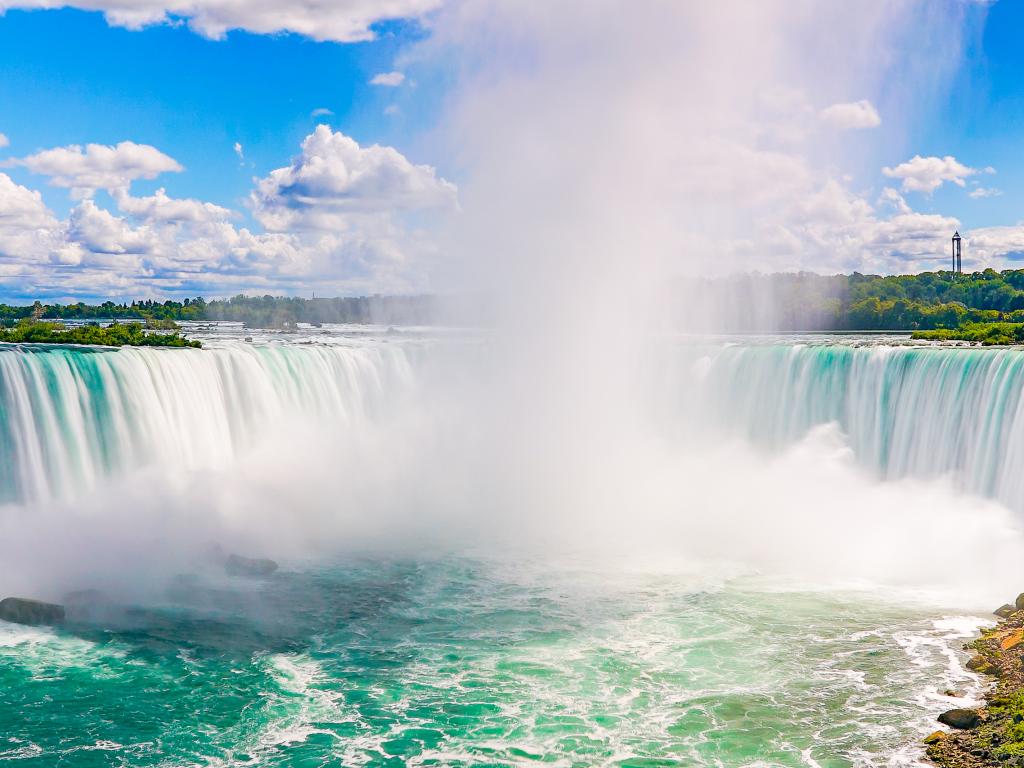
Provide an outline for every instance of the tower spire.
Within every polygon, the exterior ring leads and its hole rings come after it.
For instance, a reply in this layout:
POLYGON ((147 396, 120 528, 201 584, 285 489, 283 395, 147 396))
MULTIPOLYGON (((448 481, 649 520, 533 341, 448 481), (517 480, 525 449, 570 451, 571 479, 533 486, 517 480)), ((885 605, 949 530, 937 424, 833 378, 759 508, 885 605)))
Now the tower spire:
POLYGON ((954 279, 958 274, 962 274, 961 243, 962 239, 957 229, 952 238, 952 270, 954 279))

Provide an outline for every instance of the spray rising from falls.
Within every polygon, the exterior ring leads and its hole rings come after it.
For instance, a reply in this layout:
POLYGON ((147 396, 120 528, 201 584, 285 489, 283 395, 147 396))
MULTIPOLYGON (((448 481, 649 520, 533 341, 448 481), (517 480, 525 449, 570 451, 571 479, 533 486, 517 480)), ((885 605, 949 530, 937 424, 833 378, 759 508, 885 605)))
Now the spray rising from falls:
POLYGON ((706 361, 703 396, 713 402, 716 418, 761 444, 777 449, 795 442, 817 425, 836 422, 846 435, 856 456, 886 479, 951 475, 962 489, 1002 501, 1018 512, 1024 511, 1024 479, 1018 469, 1024 459, 1024 355, 1015 350, 946 349, 891 346, 803 345, 727 346, 706 361))
MULTIPOLYGON (((302 417, 323 417, 322 424, 340 432, 381 418, 414 392, 421 370, 421 347, 407 344, 366 343, 352 346, 228 345, 200 352, 129 349, 96 352, 76 349, 8 350, 0 353, 0 501, 39 502, 98 487, 105 479, 149 464, 182 470, 226 468, 270 426, 302 417)), ((678 370, 667 385, 673 396, 711 415, 713 429, 727 428, 775 449, 796 443, 818 424, 838 423, 858 458, 888 479, 954 474, 962 488, 1024 510, 1024 479, 1013 470, 1024 458, 1024 355, 1016 351, 834 345, 731 345, 717 350, 692 370, 678 370), (690 377, 696 370, 702 383, 694 389, 690 377)), ((683 407, 675 418, 686 420, 683 407)))
MULTIPOLYGON (((180 572, 197 552, 214 544, 282 558, 334 557, 344 550, 534 552, 613 559, 715 561, 831 581, 864 578, 880 583, 940 585, 950 577, 933 552, 953 545, 971 559, 991 551, 993 532, 1016 527, 1006 508, 978 497, 991 496, 1024 510, 1024 492, 1011 470, 1024 448, 1024 421, 1019 414, 1024 355, 1011 351, 791 345, 661 349, 657 356, 683 362, 662 377, 670 399, 638 398, 647 409, 602 398, 580 400, 567 416, 557 411, 560 393, 514 398, 531 383, 494 364, 501 344, 374 339, 344 344, 213 344, 201 350, 6 350, 0 353, 1 531, 19 552, 0 575, 8 589, 50 595, 78 584, 118 585, 180 572), (950 477, 970 495, 950 494, 950 477)), ((971 600, 1006 587, 1005 574, 985 574, 982 585, 970 585, 971 600)), ((1020 538, 1012 532, 1001 539, 1013 550, 1020 538)))

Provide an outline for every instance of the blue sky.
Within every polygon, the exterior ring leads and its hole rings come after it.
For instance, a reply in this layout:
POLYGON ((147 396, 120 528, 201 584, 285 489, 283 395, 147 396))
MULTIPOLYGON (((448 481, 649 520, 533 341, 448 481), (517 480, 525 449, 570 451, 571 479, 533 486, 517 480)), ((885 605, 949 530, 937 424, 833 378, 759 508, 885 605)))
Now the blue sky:
MULTIPOLYGON (((790 270, 900 272, 940 266, 951 227, 961 229, 976 264, 1014 267, 1024 250, 1018 203, 1024 190, 1024 161, 1019 150, 1024 106, 1023 8, 1019 2, 959 0, 898 4, 869 0, 855 18, 829 8, 805 17, 781 0, 766 0, 758 9, 763 34, 752 42, 741 34, 748 6, 726 2, 717 10, 611 2, 584 18, 573 8, 532 10, 509 0, 395 0, 386 19, 372 0, 246 3, 235 0, 74 0, 61 10, 39 10, 45 0, 0 0, 0 179, 0 298, 120 298, 247 292, 320 293, 415 292, 439 288, 431 279, 452 240, 441 237, 452 224, 502 208, 532 210, 539 196, 527 177, 533 163, 553 180, 549 209, 607 186, 595 218, 612 208, 627 226, 644 229, 653 205, 679 212, 715 264, 790 270), (649 153, 671 181, 650 205, 623 206, 615 187, 628 187, 649 153), (720 182, 721 196, 677 185, 695 167, 720 182), (647 120, 669 127, 665 147, 639 136, 647 120), (722 37, 706 50, 688 35, 704 23, 722 37), (606 161, 615 144, 633 148, 626 170, 606 161), (626 103, 636 119, 617 125, 626 103), (713 63, 722 54, 732 73, 713 63)), ((505 243, 527 227, 518 219, 505 243)))
MULTIPOLYGON (((157 25, 138 31, 108 26, 100 13, 66 10, 40 12, 10 10, 0 20, 0 120, 10 143, 6 155, 28 154, 49 147, 86 143, 114 144, 125 139, 158 147, 185 166, 186 172, 139 183, 139 191, 164 186, 172 195, 197 197, 234 208, 249 192, 252 177, 282 165, 316 124, 325 121, 364 143, 408 144, 419 120, 416 103, 398 89, 369 85, 374 74, 391 71, 394 59, 404 47, 424 34, 416 22, 381 24, 374 42, 344 44, 317 42, 296 34, 258 35, 233 30, 224 40, 208 40, 184 26, 157 25), (233 148, 239 141, 247 161, 241 164, 233 148), (383 114, 388 105, 400 105, 404 112, 383 114), (317 109, 329 109, 334 114, 312 116, 317 109)), ((71 208, 66 195, 43 192, 56 211, 71 208)), ((32 173, 16 168, 10 174, 23 183, 33 182, 32 173)))

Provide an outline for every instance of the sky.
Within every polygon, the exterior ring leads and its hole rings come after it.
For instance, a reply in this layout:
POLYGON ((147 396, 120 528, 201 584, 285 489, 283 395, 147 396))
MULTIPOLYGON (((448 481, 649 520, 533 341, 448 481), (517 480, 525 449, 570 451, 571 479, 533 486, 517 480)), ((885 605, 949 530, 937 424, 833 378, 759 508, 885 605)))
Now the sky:
POLYGON ((945 267, 953 230, 964 235, 964 269, 1024 267, 1022 112, 1024 7, 1010 0, 867 0, 851 13, 804 0, 766 0, 757 7, 727 0, 714 9, 610 0, 545 9, 509 0, 115 0, 0 0, 0 300, 134 299, 251 293, 339 295, 441 291, 468 287, 453 275, 481 274, 513 282, 546 280, 555 260, 568 266, 552 281, 560 290, 592 265, 600 248, 633 272, 656 268, 630 254, 657 250, 657 270, 674 273, 747 270, 898 273, 945 267))

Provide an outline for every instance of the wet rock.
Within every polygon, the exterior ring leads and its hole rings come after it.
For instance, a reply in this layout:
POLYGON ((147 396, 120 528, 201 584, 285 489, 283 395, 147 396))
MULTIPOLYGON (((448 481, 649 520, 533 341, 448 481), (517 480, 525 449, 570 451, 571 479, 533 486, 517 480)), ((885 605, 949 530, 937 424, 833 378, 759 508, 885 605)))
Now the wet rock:
POLYGON ((943 691, 943 695, 950 697, 958 698, 966 696, 966 691, 958 689, 946 689, 943 691))
POLYGON ((275 561, 264 558, 250 558, 231 553, 225 561, 225 570, 230 575, 252 577, 267 577, 271 575, 278 569, 278 565, 275 561))
POLYGON ((1008 604, 1004 604, 998 608, 993 612, 995 616, 1002 618, 1007 618, 1013 614, 1017 609, 1012 605, 1008 604))
POLYGON ((987 659, 977 654, 967 661, 966 665, 967 669, 976 672, 998 676, 999 668, 993 664, 987 659))
POLYGON ((1010 650, 1020 645, 1024 640, 1024 629, 1019 629, 1004 636, 1000 642, 1001 649, 1005 651, 1010 650))
POLYGON ((939 715, 938 721, 953 728, 965 730, 977 727, 981 722, 980 717, 977 711, 970 709, 959 708, 946 711, 939 715))
POLYGON ((940 742, 948 737, 948 733, 944 731, 937 731, 924 738, 923 742, 928 745, 934 744, 940 742))
POLYGON ((27 625, 51 625, 63 622, 65 615, 65 609, 62 605, 23 598, 9 597, 0 601, 0 620, 27 625))

